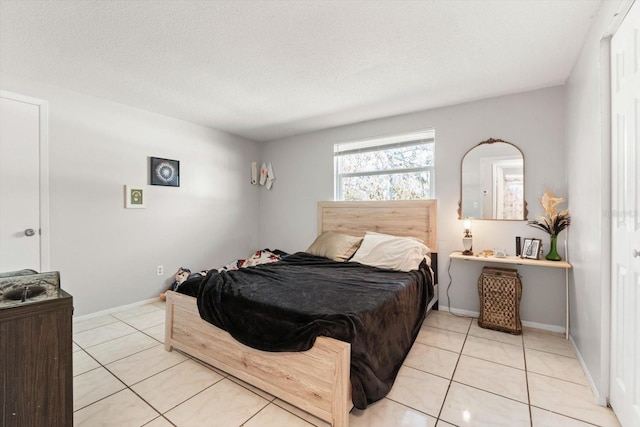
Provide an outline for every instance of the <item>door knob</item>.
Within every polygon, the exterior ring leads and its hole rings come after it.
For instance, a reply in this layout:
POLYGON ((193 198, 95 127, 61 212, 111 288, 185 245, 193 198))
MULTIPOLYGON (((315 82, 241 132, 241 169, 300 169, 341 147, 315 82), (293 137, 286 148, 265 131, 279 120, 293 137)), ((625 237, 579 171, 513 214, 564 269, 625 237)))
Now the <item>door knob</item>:
POLYGON ((634 249, 633 252, 633 257, 640 257, 640 251, 636 249, 634 249))
POLYGON ((29 237, 34 236, 36 233, 34 229, 29 228, 24 231, 24 234, 29 237))

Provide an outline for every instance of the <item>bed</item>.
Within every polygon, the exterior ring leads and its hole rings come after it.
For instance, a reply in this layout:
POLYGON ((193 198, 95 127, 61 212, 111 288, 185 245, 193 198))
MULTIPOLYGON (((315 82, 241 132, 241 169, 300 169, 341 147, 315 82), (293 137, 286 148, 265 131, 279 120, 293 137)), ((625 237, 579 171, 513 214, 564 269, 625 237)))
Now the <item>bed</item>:
MULTIPOLYGON (((227 332, 201 319, 196 298, 174 292, 167 292, 165 350, 170 351, 175 348, 214 366, 336 426, 348 426, 348 413, 352 407, 350 378, 351 362, 351 344, 324 336, 317 337, 313 346, 309 350, 298 352, 272 352, 258 350, 240 343, 227 332)), ((365 202, 319 202, 318 207, 318 235, 328 230, 361 237, 367 231, 418 238, 424 241, 432 252, 436 253, 436 202, 432 200, 419 201, 365 202)), ((437 288, 434 297, 429 303, 429 309, 437 302, 437 288)))

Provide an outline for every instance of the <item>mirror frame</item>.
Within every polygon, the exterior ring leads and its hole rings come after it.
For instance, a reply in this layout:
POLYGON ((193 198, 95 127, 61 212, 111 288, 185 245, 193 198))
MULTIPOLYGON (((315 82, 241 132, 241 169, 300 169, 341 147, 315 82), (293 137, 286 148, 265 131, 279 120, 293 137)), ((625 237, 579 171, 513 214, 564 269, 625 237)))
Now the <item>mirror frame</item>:
MULTIPOLYGON (((462 206, 463 184, 463 163, 465 158, 472 150, 485 144, 504 143, 512 146, 520 152, 523 160, 523 180, 525 175, 525 160, 524 153, 515 144, 501 139, 490 138, 481 142, 467 150, 461 160, 460 167, 460 197, 458 205, 458 219, 462 219, 462 206)), ((474 221, 478 220, 489 221, 528 221, 528 211, 524 185, 523 187, 523 213, 524 218, 520 219, 495 219, 473 218, 474 221)))

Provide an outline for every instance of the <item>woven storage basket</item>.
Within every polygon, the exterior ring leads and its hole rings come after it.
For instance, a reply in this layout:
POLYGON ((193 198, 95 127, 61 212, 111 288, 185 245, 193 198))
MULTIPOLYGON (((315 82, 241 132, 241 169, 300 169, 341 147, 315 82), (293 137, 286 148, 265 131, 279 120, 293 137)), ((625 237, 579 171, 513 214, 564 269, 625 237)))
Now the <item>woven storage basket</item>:
POLYGON ((519 335, 522 333, 522 327, 519 310, 522 291, 522 286, 519 274, 516 269, 508 269, 488 267, 484 267, 481 275, 478 280, 478 288, 480 303, 480 314, 478 320, 478 325, 484 328, 493 329, 519 335))

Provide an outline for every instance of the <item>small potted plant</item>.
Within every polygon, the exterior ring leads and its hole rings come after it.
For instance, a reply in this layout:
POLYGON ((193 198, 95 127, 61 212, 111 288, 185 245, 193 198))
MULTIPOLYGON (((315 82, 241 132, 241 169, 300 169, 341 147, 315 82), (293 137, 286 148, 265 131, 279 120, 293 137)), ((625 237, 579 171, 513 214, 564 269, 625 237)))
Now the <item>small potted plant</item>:
POLYGON ((561 261, 562 257, 557 253, 557 238, 560 232, 569 226, 571 220, 568 209, 558 212, 557 206, 565 201, 565 199, 555 197, 551 191, 547 190, 540 201, 545 211, 545 216, 540 216, 535 220, 527 222, 529 225, 542 230, 549 234, 551 241, 551 245, 549 253, 544 257, 548 260, 555 261, 561 261))

